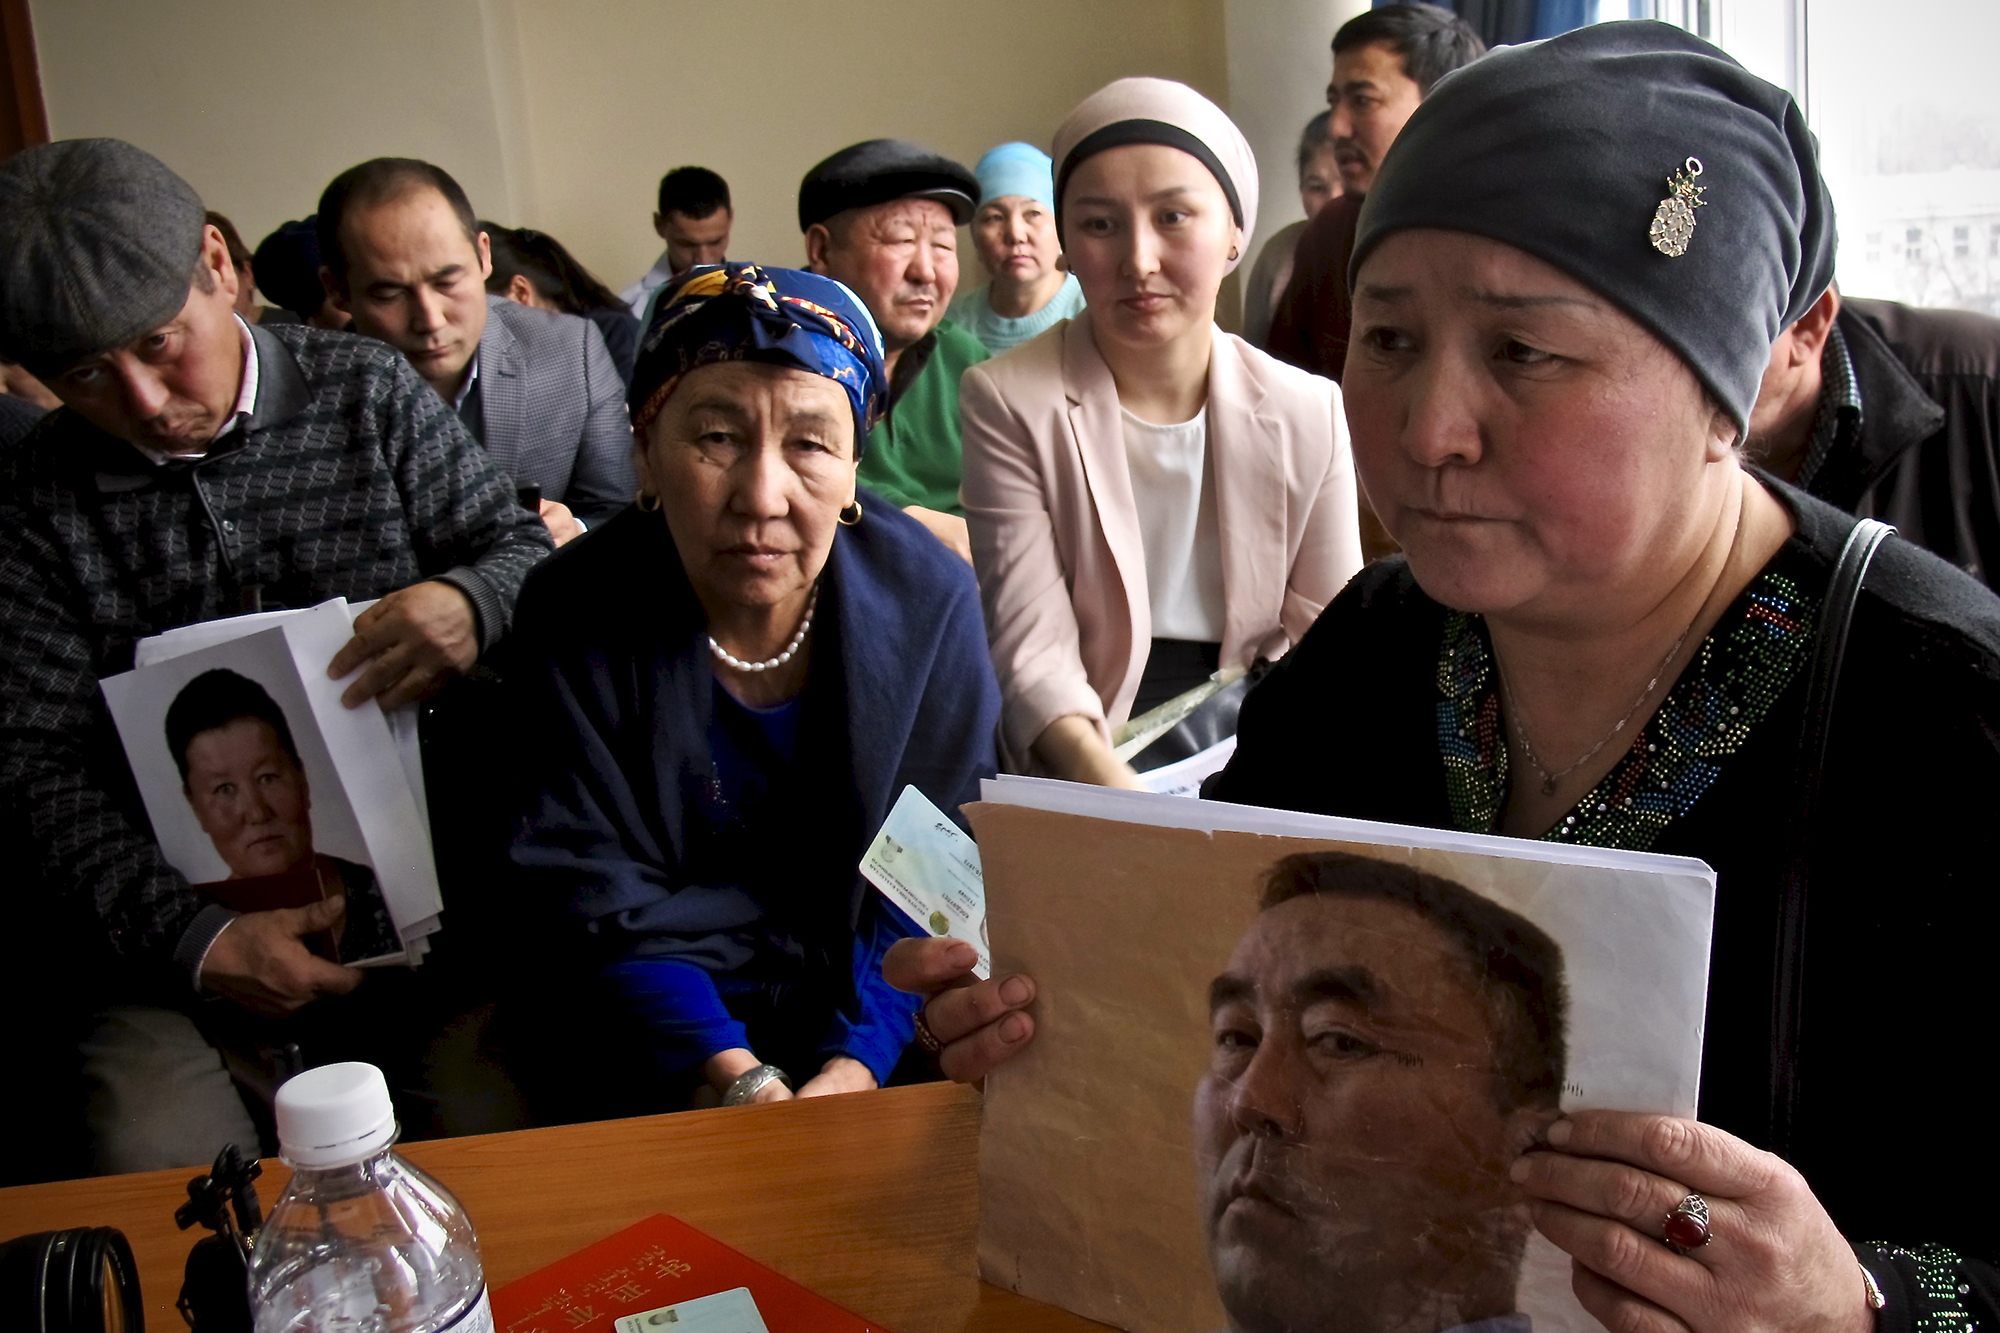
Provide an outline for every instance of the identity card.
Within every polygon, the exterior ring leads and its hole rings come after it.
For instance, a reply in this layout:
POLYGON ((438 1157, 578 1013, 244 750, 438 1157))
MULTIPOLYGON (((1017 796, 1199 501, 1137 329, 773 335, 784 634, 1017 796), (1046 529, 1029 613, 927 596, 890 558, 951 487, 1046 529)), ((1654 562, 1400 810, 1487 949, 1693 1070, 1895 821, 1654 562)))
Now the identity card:
POLYGON ((975 973, 982 980, 991 976, 984 889, 978 847, 914 785, 907 785, 862 859, 860 871, 869 882, 932 935, 954 938, 973 944, 979 953, 975 973))
POLYGON ((734 1289, 617 1319, 614 1326, 617 1333, 769 1333, 747 1286, 734 1289))

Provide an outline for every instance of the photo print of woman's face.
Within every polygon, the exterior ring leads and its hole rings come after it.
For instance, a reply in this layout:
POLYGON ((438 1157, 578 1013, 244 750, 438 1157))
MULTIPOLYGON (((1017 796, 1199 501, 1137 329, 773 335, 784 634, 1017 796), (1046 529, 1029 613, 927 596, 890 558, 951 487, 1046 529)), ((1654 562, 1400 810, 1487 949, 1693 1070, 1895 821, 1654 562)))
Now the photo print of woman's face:
POLYGON ((282 874, 308 863, 313 853, 310 787, 282 711, 260 685, 238 673, 217 669, 198 676, 182 690, 167 713, 168 742, 183 775, 183 791, 198 822, 235 879, 282 874))

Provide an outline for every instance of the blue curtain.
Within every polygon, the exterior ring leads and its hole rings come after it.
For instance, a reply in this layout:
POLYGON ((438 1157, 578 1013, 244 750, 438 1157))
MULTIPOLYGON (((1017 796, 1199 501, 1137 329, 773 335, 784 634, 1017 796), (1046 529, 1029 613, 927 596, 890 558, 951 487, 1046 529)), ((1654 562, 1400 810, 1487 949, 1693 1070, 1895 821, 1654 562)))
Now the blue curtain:
MULTIPOLYGON (((1585 25, 1594 16, 1595 0, 1453 0, 1448 6, 1468 22, 1490 46, 1519 43, 1554 36, 1585 25)), ((1649 0, 1629 0, 1634 11, 1644 8, 1650 12, 1649 0)), ((1374 7, 1382 7, 1400 0, 1374 0, 1374 7)))

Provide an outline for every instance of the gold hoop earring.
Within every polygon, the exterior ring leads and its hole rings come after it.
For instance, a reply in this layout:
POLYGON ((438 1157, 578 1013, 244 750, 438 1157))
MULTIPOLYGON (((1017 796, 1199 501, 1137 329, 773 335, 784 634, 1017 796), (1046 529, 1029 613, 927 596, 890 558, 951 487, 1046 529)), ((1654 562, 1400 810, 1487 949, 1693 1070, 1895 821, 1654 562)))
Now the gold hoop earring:
POLYGON ((637 508, 644 512, 658 512, 662 506, 662 501, 658 495, 641 489, 636 493, 634 502, 637 508))
POLYGON ((840 525, 850 527, 857 525, 863 518, 863 508, 858 499, 853 500, 839 512, 837 519, 840 525))

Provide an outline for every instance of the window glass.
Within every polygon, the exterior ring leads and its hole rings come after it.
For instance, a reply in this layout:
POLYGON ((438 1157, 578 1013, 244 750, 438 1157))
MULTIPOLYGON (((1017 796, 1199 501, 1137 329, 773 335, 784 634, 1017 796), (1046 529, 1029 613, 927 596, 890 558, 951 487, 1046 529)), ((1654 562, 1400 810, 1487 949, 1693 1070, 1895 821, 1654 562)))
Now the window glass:
POLYGON ((2000 78, 1993 73, 1994 52, 2000 51, 2000 4, 1993 0, 1592 0, 1588 11, 1597 22, 1633 16, 1671 22, 1720 45, 1753 72, 1800 95, 1822 147, 1822 167, 1834 199, 1840 235, 1837 282, 1848 293, 2000 315, 2000 78))
POLYGON ((1809 115, 1822 143, 1823 168, 1834 197, 1841 239, 1836 280, 1848 294, 2000 315, 2000 81, 1993 73, 1994 52, 2000 49, 2000 5, 1977 0, 1807 0, 1809 115))

